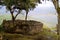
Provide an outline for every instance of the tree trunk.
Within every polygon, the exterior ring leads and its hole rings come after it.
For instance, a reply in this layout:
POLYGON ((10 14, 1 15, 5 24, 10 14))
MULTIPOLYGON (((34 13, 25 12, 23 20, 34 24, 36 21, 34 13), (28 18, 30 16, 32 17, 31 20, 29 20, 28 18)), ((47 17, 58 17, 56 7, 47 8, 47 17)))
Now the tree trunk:
POLYGON ((19 11, 14 18, 13 11, 10 11, 12 18, 13 28, 14 26, 14 22, 16 18, 18 15, 19 13, 20 15, 20 9, 19 11))
POLYGON ((59 7, 59 2, 58 1, 60 0, 55 0, 55 3, 54 3, 56 10, 57 8, 58 16, 58 22, 57 31, 57 35, 59 35, 59 29, 60 19, 59 15, 60 17, 59 10, 60 12, 59 7))
MULTIPOLYGON (((58 22, 57 31, 57 35, 58 35, 60 35, 60 11, 59 4, 59 0, 57 0, 57 5, 56 9, 57 7, 58 17, 58 22)), ((56 40, 60 40, 60 37, 58 36, 58 39, 56 40)))
POLYGON ((26 15, 25 20, 27 21, 28 10, 27 12, 26 10, 26 15))
MULTIPOLYGON (((58 13, 58 19, 57 30, 57 35, 58 35, 60 35, 60 11, 59 4, 59 0, 52 0, 55 7, 58 13)), ((56 40, 60 40, 59 36, 58 37, 58 39, 56 40)))
POLYGON ((58 1, 60 0, 52 0, 54 5, 56 9, 59 7, 59 2, 58 1))
POLYGON ((14 23, 15 19, 12 11, 10 11, 11 12, 12 20, 13 26, 14 28, 14 23))
MULTIPOLYGON (((58 20, 57 31, 57 35, 60 35, 60 8, 57 9, 58 15, 58 20)), ((58 39, 59 40, 60 40, 59 36, 58 39)))
POLYGON ((57 10, 58 14, 58 19, 57 31, 57 35, 59 35, 59 27, 60 21, 60 17, 59 16, 60 16, 59 12, 60 14, 59 10, 60 12, 59 7, 59 2, 58 1, 60 0, 52 0, 56 10, 57 10))

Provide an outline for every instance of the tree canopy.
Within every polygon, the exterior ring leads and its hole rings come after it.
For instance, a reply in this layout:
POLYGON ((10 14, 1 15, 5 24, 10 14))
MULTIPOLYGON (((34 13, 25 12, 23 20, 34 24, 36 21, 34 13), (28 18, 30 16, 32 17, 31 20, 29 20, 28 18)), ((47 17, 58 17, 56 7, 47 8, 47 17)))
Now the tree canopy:
MULTIPOLYGON (((3 0, 4 4, 6 7, 10 12, 12 16, 12 19, 14 19, 14 18, 13 14, 15 9, 24 10, 28 11, 34 9, 37 2, 40 3, 40 0, 3 0)), ((20 12, 17 13, 15 19, 19 13, 20 12)))

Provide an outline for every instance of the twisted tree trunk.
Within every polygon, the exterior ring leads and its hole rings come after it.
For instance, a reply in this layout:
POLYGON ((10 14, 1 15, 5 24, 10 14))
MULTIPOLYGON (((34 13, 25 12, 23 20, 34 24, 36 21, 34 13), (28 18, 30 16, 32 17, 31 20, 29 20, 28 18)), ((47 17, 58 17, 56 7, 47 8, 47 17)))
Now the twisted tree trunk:
POLYGON ((15 19, 13 13, 13 11, 9 11, 11 12, 12 20, 13 26, 14 28, 14 23, 15 19))
POLYGON ((11 11, 10 9, 10 11, 12 18, 13 28, 14 26, 14 22, 17 16, 20 14, 20 9, 14 18, 13 12, 15 11, 11 11))
POLYGON ((27 12, 26 10, 26 14, 25 21, 27 21, 28 10, 27 12))

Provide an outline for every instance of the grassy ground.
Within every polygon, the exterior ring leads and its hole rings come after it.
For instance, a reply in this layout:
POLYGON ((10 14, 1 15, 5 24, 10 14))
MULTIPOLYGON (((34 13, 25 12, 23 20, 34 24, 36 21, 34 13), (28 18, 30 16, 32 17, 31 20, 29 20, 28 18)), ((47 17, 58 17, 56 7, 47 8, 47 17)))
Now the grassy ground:
POLYGON ((2 29, 4 31, 1 26, 0 31, 0 37, 2 34, 2 40, 58 40, 58 36, 60 39, 60 35, 58 35, 54 32, 47 28, 43 28, 43 30, 41 32, 34 35, 33 34, 29 35, 18 34, 14 33, 16 34, 13 34, 2 32, 2 29))
POLYGON ((48 29, 43 29, 43 31, 35 35, 28 35, 16 34, 4 33, 2 33, 3 39, 4 40, 58 40, 58 35, 56 33, 52 32, 48 29))

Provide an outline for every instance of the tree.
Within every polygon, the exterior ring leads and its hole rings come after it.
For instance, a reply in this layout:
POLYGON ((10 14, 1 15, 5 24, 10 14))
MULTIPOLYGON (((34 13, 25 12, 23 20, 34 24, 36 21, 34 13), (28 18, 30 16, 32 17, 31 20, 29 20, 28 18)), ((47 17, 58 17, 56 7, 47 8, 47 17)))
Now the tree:
POLYGON ((1 0, 0 1, 0 10, 4 5, 3 6, 4 2, 1 0))
MULTIPOLYGON (((18 9, 20 9, 20 10, 25 10, 26 11, 26 17, 25 17, 25 21, 27 21, 27 15, 28 15, 28 13, 30 10, 33 10, 35 8, 37 2, 40 3, 40 0, 20 0, 18 2, 20 5, 15 6, 18 7, 18 9)), ((24 30, 25 33, 24 34, 29 31, 30 29, 29 25, 25 22, 25 25, 23 25, 25 28, 22 29, 24 30), (26 26, 27 25, 27 26, 26 26), (29 29, 29 30, 28 30, 29 29)))
POLYGON ((27 17, 29 10, 33 10, 35 7, 37 2, 40 3, 40 0, 3 0, 4 3, 8 11, 9 10, 10 11, 12 18, 13 26, 14 28, 14 22, 16 18, 18 15, 18 13, 19 15, 21 10, 25 10, 26 11, 26 15, 25 20, 27 20, 27 17), (18 11, 16 15, 14 17, 14 10, 17 9, 18 9, 18 11))
POLYGON ((27 20, 27 17, 29 10, 33 10, 35 7, 37 2, 40 3, 40 0, 20 0, 20 4, 19 8, 26 11, 26 15, 25 20, 27 20))
POLYGON ((41 3, 40 0, 34 0, 31 2, 32 1, 28 1, 26 0, 25 4, 25 8, 26 14, 25 20, 27 20, 27 16, 30 8, 30 10, 33 10, 35 8, 36 4, 36 2, 41 3))
MULTIPOLYGON (((5 4, 7 9, 10 11, 12 18, 13 22, 17 16, 20 12, 20 10, 26 10, 26 14, 29 14, 28 13, 29 9, 33 9, 35 7, 35 3, 38 2, 40 2, 40 0, 3 0, 4 4, 5 4), (13 14, 15 9, 19 9, 19 11, 16 15, 15 18, 13 14)), ((28 17, 24 18, 27 19, 27 18, 28 17)), ((28 15, 26 15, 26 16, 27 16, 28 15)))
POLYGON ((57 31, 57 35, 59 35, 59 30, 60 26, 59 28, 60 20, 60 14, 59 10, 60 12, 59 4, 59 0, 52 0, 57 11, 58 15, 58 22, 57 31))
POLYGON ((18 13, 19 15, 21 10, 18 8, 19 3, 18 5, 18 0, 3 0, 4 3, 8 11, 9 10, 10 11, 12 18, 13 26, 14 24, 14 22, 16 18, 18 15, 18 13), (14 17, 14 10, 17 9, 18 9, 18 11, 16 15, 14 17))
MULTIPOLYGON (((57 30, 57 35, 60 35, 60 11, 59 4, 59 0, 53 0, 53 2, 58 14, 58 19, 57 30)), ((58 39, 56 40, 60 40, 58 36, 58 39)))
POLYGON ((13 26, 14 24, 14 22, 16 18, 18 15, 19 14, 20 14, 21 9, 22 10, 25 10, 26 11, 26 15, 25 20, 27 20, 27 16, 29 11, 30 10, 34 9, 37 2, 41 3, 40 2, 40 0, 3 0, 4 3, 8 11, 9 10, 10 11, 12 18, 13 26), (14 17, 14 10, 17 9, 18 9, 18 12, 14 17))

